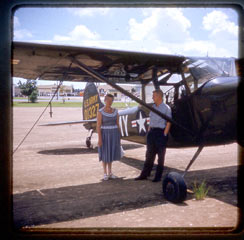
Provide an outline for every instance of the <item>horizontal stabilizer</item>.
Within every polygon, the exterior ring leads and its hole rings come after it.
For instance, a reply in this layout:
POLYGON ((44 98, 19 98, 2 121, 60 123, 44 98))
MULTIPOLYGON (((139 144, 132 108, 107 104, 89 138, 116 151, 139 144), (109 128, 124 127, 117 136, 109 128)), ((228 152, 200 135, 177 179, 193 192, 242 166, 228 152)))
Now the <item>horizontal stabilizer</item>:
POLYGON ((38 125, 41 126, 51 126, 66 125, 80 124, 91 123, 96 123, 96 119, 91 119, 93 120, 85 120, 75 121, 63 122, 59 122, 44 124, 38 125))

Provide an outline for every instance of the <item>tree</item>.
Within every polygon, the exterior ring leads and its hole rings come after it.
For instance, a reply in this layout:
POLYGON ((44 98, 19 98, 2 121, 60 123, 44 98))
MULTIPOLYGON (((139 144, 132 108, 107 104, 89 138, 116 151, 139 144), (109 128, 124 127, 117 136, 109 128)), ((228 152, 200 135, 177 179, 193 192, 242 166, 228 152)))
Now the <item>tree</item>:
POLYGON ((21 93, 22 95, 23 93, 23 95, 28 97, 28 103, 29 101, 34 102, 36 102, 38 93, 36 84, 38 83, 34 80, 27 80, 26 83, 21 83, 23 82, 19 81, 18 85, 20 89, 21 93))
POLYGON ((37 101, 38 95, 38 91, 36 90, 34 90, 29 97, 30 101, 33 103, 35 103, 37 101))

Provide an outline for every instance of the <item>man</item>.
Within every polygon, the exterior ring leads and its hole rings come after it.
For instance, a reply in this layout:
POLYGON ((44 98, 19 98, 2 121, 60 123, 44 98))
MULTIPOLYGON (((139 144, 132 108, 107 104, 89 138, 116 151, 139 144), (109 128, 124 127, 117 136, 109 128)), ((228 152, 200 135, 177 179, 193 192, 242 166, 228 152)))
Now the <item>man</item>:
MULTIPOLYGON (((166 150, 166 146, 168 138, 168 134, 171 126, 171 123, 167 121, 155 113, 151 111, 149 115, 150 119, 149 131, 147 137, 147 145, 146 158, 143 169, 141 173, 135 180, 143 180, 150 176, 151 170, 152 170, 156 154, 158 154, 158 163, 155 176, 152 182, 157 182, 161 180, 162 175, 164 166, 164 159, 166 150)), ((169 106, 163 103, 163 93, 160 89, 156 89, 153 93, 153 99, 154 103, 152 107, 171 118, 172 116, 171 110, 169 106)))

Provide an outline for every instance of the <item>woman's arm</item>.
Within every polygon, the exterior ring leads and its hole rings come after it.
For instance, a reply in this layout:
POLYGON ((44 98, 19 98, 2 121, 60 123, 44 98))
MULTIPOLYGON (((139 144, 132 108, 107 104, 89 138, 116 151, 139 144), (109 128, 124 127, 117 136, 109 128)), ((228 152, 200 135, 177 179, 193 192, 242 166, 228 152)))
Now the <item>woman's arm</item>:
POLYGON ((120 129, 119 118, 119 114, 117 112, 117 118, 116 123, 119 129, 120 129))
POLYGON ((98 146, 101 147, 102 145, 102 136, 101 131, 102 119, 102 115, 99 111, 97 114, 97 126, 98 140, 98 146))

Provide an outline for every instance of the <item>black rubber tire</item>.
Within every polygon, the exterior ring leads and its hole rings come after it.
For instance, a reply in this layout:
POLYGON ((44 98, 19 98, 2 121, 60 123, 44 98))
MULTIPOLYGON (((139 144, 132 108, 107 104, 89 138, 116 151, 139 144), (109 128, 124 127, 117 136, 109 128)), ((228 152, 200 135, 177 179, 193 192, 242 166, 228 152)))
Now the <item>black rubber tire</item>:
POLYGON ((171 172, 167 174, 167 175, 164 179, 162 185, 163 193, 166 199, 171 202, 175 203, 179 203, 184 201, 186 199, 187 193, 187 187, 185 183, 184 179, 179 173, 175 172, 171 172))
POLYGON ((91 141, 89 137, 87 137, 86 140, 86 145, 89 149, 91 146, 91 141))

